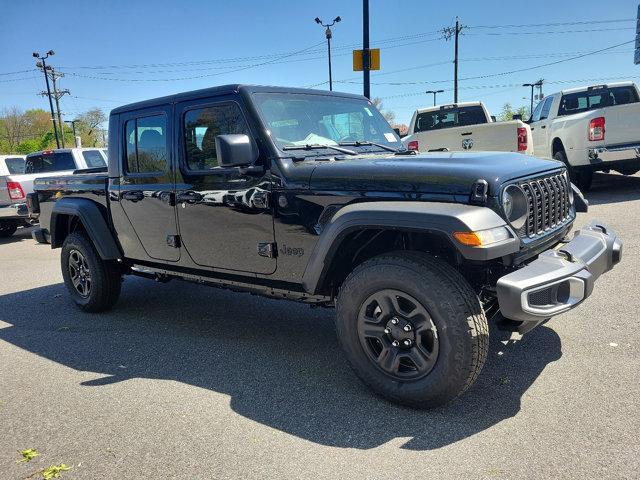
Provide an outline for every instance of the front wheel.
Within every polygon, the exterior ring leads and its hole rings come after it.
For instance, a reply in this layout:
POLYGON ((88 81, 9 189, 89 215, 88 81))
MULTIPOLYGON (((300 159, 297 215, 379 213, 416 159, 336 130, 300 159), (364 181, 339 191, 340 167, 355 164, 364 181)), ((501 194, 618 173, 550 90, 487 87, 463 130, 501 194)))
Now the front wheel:
POLYGON ((350 274, 341 287, 337 302, 336 328, 339 342, 357 376, 375 392, 395 402, 418 408, 431 407, 444 404, 461 394, 474 383, 484 364, 488 350, 488 329, 487 320, 477 297, 465 279, 454 269, 442 261, 418 252, 397 252, 376 257, 360 265, 350 274))
POLYGON ((61 265, 64 282, 72 298, 78 307, 87 312, 100 312, 108 309, 116 303, 120 293, 121 285, 121 274, 116 262, 101 259, 90 239, 80 231, 67 236, 62 246, 61 265))

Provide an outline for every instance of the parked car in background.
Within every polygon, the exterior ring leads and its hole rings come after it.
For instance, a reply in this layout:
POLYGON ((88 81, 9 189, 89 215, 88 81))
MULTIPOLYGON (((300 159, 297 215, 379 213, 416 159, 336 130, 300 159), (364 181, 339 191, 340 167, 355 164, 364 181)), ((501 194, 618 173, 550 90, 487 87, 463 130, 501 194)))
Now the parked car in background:
POLYGON ((45 178, 63 174, 71 174, 77 170, 98 169, 106 169, 106 154, 103 149, 95 148, 71 148, 67 149, 46 150, 30 153, 26 157, 18 155, 0 157, 0 220, 0 236, 11 236, 19 226, 29 225, 28 210, 26 206, 27 195, 33 191, 33 183, 36 178, 45 178))
POLYGON ((467 102, 431 107, 417 110, 412 117, 407 136, 402 139, 403 143, 408 149, 422 152, 435 151, 505 151, 532 154, 531 133, 527 124, 520 120, 496 122, 482 102, 467 102))
POLYGON ((18 227, 29 223, 28 211, 25 202, 25 195, 20 186, 11 176, 24 173, 25 167, 25 157, 21 155, 0 155, 0 238, 5 238, 10 236, 16 231, 18 227))
POLYGON ((640 95, 637 87, 632 81, 605 85, 598 85, 565 90, 548 96, 536 106, 529 121, 532 133, 534 154, 539 157, 560 160, 568 167, 572 180, 583 191, 590 188, 594 172, 615 170, 625 175, 632 175, 640 170, 640 95))

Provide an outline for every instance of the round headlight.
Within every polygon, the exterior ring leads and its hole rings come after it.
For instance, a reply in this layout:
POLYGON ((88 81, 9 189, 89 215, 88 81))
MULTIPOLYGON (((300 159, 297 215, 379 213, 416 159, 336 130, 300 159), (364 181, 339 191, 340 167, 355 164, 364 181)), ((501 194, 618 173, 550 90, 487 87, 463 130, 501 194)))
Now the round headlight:
POLYGON ((510 185, 503 191, 502 204, 505 215, 510 224, 517 230, 521 228, 526 222, 528 214, 528 204, 526 196, 520 187, 516 185, 510 185))

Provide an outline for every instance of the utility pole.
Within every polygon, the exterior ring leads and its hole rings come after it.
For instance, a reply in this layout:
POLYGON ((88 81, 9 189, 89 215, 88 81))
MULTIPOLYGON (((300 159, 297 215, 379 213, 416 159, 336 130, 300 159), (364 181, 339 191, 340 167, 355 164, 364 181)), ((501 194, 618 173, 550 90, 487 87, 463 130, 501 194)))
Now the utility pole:
POLYGON ((320 18, 316 17, 315 20, 316 23, 326 28, 325 32, 326 40, 327 38, 328 56, 329 78, 329 83, 330 91, 332 91, 332 76, 331 53, 331 44, 332 32, 330 27, 337 23, 341 21, 341 17, 337 16, 332 23, 328 24, 324 24, 320 18))
POLYGON ((433 94, 433 106, 436 106, 436 96, 438 93, 442 93, 445 91, 443 90, 429 90, 424 93, 429 94, 433 94))
POLYGON ((55 54, 54 50, 49 50, 46 54, 46 56, 42 56, 37 52, 33 52, 32 56, 40 60, 36 64, 37 67, 41 68, 45 76, 45 80, 47 89, 47 96, 48 96, 51 114, 51 118, 53 125, 57 148, 60 148, 60 144, 58 134, 54 112, 53 105, 49 83, 49 77, 48 79, 47 69, 52 67, 47 67, 46 63, 46 59, 55 54))
POLYGON ((79 122, 78 121, 77 118, 76 120, 64 121, 64 123, 69 123, 71 124, 74 138, 74 143, 75 147, 80 148, 81 146, 79 139, 77 135, 75 123, 79 122))
POLYGON ((363 95, 369 99, 371 98, 370 89, 370 54, 369 47, 370 49, 369 40, 369 0, 363 0, 363 91, 363 95))
POLYGON ((61 138, 62 148, 65 148, 64 125, 62 121, 62 114, 60 108, 59 102, 60 98, 66 94, 70 94, 70 91, 68 89, 62 90, 58 90, 57 87, 56 80, 65 76, 63 73, 56 72, 52 67, 51 69, 51 75, 53 86, 53 95, 55 99, 58 122, 61 133, 61 138))
POLYGON ((457 16, 456 21, 455 27, 447 27, 442 30, 445 40, 448 40, 454 37, 454 103, 458 103, 458 63, 459 39, 459 35, 462 30, 467 27, 461 25, 457 16))

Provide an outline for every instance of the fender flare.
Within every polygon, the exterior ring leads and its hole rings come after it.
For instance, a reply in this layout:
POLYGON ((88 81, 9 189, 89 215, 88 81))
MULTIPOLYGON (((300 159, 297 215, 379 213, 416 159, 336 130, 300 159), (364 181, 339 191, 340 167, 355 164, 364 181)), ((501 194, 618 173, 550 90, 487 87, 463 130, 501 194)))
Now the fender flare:
POLYGON ((307 292, 315 293, 326 277, 332 261, 341 243, 348 234, 361 229, 370 228, 383 228, 393 230, 436 233, 445 236, 459 253, 468 260, 485 261, 511 254, 517 252, 520 246, 520 239, 499 215, 489 208, 462 204, 434 202, 383 201, 385 202, 364 202, 348 205, 339 210, 323 228, 318 241, 311 254, 302 279, 303 286, 307 292), (471 247, 460 244, 451 235, 457 231, 475 231, 493 228, 504 226, 512 233, 510 239, 484 247, 471 247))
POLYGON ((121 259, 122 255, 115 238, 109 227, 107 220, 101 210, 99 205, 90 200, 81 198, 62 198, 56 202, 51 213, 50 230, 52 248, 60 248, 68 232, 61 232, 58 226, 59 222, 65 217, 77 217, 82 223, 88 235, 95 247, 100 257, 104 260, 114 260, 121 259))

